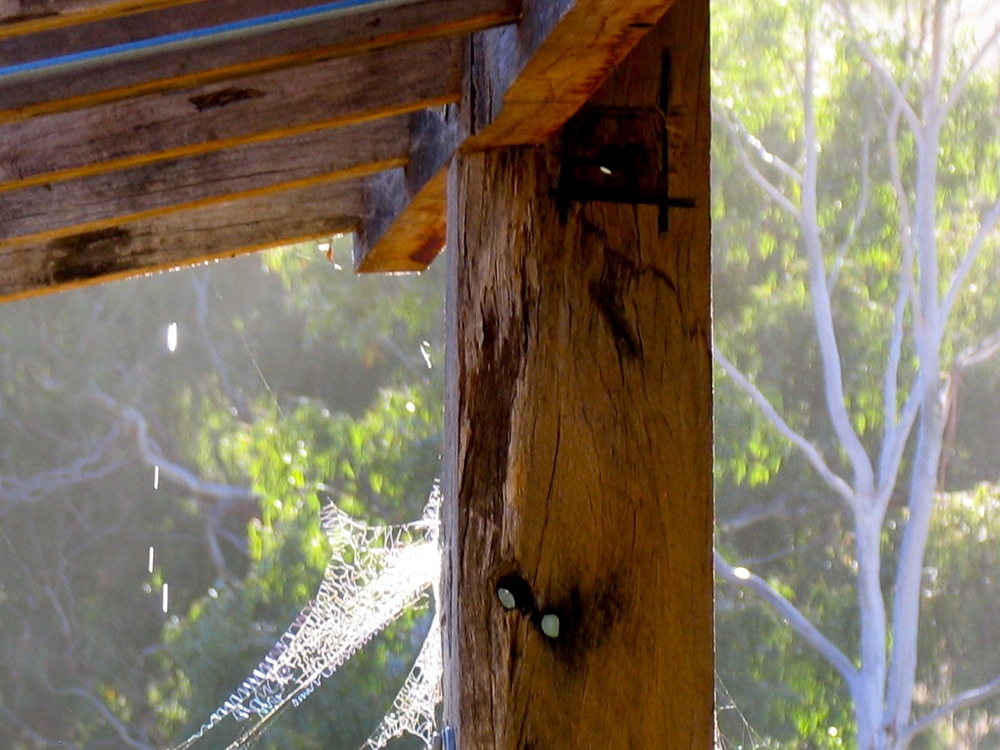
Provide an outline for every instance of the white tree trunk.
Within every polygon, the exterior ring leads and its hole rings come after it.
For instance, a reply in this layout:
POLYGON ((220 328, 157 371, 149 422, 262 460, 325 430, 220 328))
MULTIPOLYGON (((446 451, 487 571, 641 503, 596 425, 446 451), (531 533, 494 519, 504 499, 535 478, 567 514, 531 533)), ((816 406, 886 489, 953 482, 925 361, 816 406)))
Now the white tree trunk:
MULTIPOLYGON (((801 187, 799 204, 787 196, 796 194, 764 175, 773 158, 755 162, 749 150, 771 155, 740 123, 725 122, 750 178, 798 223, 809 268, 809 282, 828 416, 853 477, 841 476, 804 434, 797 433, 737 367, 717 351, 717 363, 750 398, 776 429, 798 449, 851 513, 855 535, 859 637, 858 667, 768 583, 742 568, 733 568, 717 555, 717 567, 723 579, 757 592, 842 675, 854 702, 858 750, 905 750, 931 723, 1000 693, 1000 677, 956 697, 917 720, 911 715, 917 668, 918 631, 924 559, 937 488, 944 433, 946 388, 941 378, 943 333, 956 297, 989 234, 1000 224, 1000 196, 996 196, 942 296, 937 241, 938 172, 942 124, 991 44, 1000 36, 1000 27, 975 54, 950 91, 943 91, 944 68, 953 51, 945 22, 946 1, 929 3, 929 73, 919 87, 916 105, 866 42, 847 0, 833 1, 853 33, 860 53, 895 107, 886 122, 888 155, 899 215, 900 271, 882 388, 885 420, 880 454, 871 456, 852 425, 843 385, 842 366, 827 280, 827 259, 817 201, 819 146, 814 111, 814 47, 811 29, 806 29, 802 173, 783 161, 774 170, 779 177, 801 187), (891 619, 887 617, 885 594, 881 586, 882 560, 881 539, 889 502, 902 482, 903 455, 915 438, 907 492, 907 515, 894 582, 891 619), (907 136, 913 136, 915 157, 912 206, 898 149, 907 136), (900 365, 907 340, 915 348, 918 365, 912 383, 901 382, 900 365), (900 134, 901 123, 908 125, 908 134, 900 134)), ((979 362, 1000 352, 1000 334, 956 359, 956 369, 979 362)))

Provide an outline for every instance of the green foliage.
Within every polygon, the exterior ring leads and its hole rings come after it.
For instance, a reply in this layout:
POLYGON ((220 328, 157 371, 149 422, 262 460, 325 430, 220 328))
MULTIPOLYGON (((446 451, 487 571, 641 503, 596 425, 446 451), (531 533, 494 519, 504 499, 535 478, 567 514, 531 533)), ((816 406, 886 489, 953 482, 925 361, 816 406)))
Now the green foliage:
MULTIPOLYGON (((889 355, 907 225, 894 182, 893 145, 902 195, 913 203, 916 146, 904 118, 893 141, 886 126, 893 107, 888 94, 864 62, 852 32, 828 3, 771 1, 762 3, 714 3, 712 32, 714 317, 716 344, 774 406, 793 430, 807 437, 837 473, 850 479, 851 471, 829 420, 809 282, 802 222, 761 187, 764 181, 796 207, 803 198, 800 182, 791 175, 804 169, 805 51, 815 51, 814 106, 818 161, 817 230, 824 255, 849 417, 870 456, 878 458, 885 419, 882 377, 889 355)), ((728 558, 752 569, 785 593, 846 655, 858 653, 853 525, 839 501, 794 447, 781 437, 744 392, 720 371, 715 384, 718 545, 728 558)), ((984 366, 965 373, 941 472, 945 490, 931 534, 925 573, 940 582, 927 588, 922 617, 917 715, 1000 672, 1000 661, 986 643, 996 635, 989 609, 993 591, 997 531, 985 521, 994 502, 981 483, 994 481, 999 467, 996 449, 997 367, 984 366)), ((756 598, 723 585, 718 589, 717 648, 722 693, 739 709, 719 714, 723 738, 746 738, 744 746, 833 748, 854 741, 851 702, 838 676, 756 598)), ((991 60, 973 78, 942 129, 938 182, 937 240, 942 298, 975 236, 986 209, 997 200, 1000 146, 996 133, 1000 67, 991 60)), ((916 4, 852 3, 863 22, 863 36, 913 103, 922 90, 928 59, 916 4)), ((942 348, 943 366, 999 328, 995 231, 961 286, 942 348)), ((984 746, 987 705, 919 738, 919 747, 984 746)), ((882 538, 883 588, 890 604, 907 487, 898 483, 882 538)), ((908 337, 901 348, 896 407, 901 405, 916 371, 914 344, 908 337)), ((970 57, 960 38, 944 75, 947 90, 970 57)), ((902 324, 909 333, 913 323, 907 311, 902 324)))
MULTIPOLYGON (((315 245, 8 305, 0 310, 0 617, 0 747, 32 750, 51 740, 84 749, 122 745, 124 735, 138 747, 167 747, 201 724, 259 662, 313 594, 332 553, 317 520, 327 501, 370 520, 408 521, 418 516, 439 469, 441 433, 441 315, 443 292, 436 272, 417 277, 362 280, 336 270, 315 245), (238 492, 228 500, 175 482, 166 461, 187 471, 202 488, 215 483, 238 492), (154 467, 144 453, 129 409, 139 416, 163 465, 154 489, 154 467), (177 323, 177 351, 167 351, 165 336, 168 324, 177 323), (169 611, 163 612, 163 584, 169 584, 169 611)), ((428 611, 417 611, 396 624, 297 710, 282 717, 260 748, 358 748, 398 691, 428 625, 428 611)), ((225 731, 201 746, 224 747, 225 731)))

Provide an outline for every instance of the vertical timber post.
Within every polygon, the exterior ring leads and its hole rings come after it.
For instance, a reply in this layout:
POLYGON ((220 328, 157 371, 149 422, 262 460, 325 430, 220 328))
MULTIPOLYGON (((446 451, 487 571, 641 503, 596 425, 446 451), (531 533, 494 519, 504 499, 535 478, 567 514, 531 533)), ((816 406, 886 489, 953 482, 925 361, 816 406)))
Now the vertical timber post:
MULTIPOLYGON (((455 728, 458 750, 710 749, 713 739, 712 498, 707 1, 678 0, 588 104, 593 107, 658 109, 667 120, 662 155, 672 196, 693 198, 694 208, 569 199, 560 187, 568 153, 581 149, 571 125, 548 144, 457 154, 449 176, 448 260, 449 354, 444 531, 445 724, 455 728), (661 226, 662 210, 669 210, 668 227, 661 226)), ((477 86, 474 63, 466 111, 490 110, 469 98, 490 94, 477 86)))

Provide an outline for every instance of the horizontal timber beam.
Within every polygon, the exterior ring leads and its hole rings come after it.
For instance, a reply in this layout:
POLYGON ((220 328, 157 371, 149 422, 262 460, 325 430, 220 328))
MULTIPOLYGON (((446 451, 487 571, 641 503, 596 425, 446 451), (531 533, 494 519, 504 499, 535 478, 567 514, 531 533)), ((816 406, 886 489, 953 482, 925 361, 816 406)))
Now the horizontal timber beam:
POLYGON ((98 231, 0 249, 0 302, 142 274, 335 235, 351 230, 357 223, 362 212, 361 181, 324 183, 262 196, 238 199, 144 219, 128 221, 98 231))
MULTIPOLYGON (((466 152, 512 145, 541 144, 553 136, 583 105, 614 69, 669 9, 671 0, 524 0, 522 17, 517 25, 488 30, 473 36, 468 57, 472 75, 480 82, 470 94, 470 109, 460 127, 460 148, 466 152)), ((423 185, 411 179, 395 185, 393 190, 382 197, 387 206, 368 212, 380 216, 395 215, 396 223, 382 221, 383 231, 367 231, 357 243, 356 267, 362 271, 397 271, 418 270, 442 249, 446 207, 445 172, 441 161, 430 161, 417 171, 426 176, 423 185)), ((411 169, 416 169, 417 157, 411 160, 411 169)))
POLYGON ((614 69, 670 7, 673 0, 525 0, 522 21, 515 27, 487 31, 474 37, 472 76, 482 76, 488 95, 473 96, 469 139, 462 145, 466 151, 511 145, 540 144, 549 139, 592 95, 614 69))
POLYGON ((405 165, 410 140, 406 115, 366 124, 318 131, 282 139, 247 144, 226 150, 67 181, 6 192, 0 202, 0 248, 12 243, 45 240, 113 227, 125 219, 134 220, 242 196, 261 195, 298 186, 330 181, 356 178, 405 165))
POLYGON ((356 57, 337 59, 301 68, 242 79, 235 85, 216 85, 105 105, 79 112, 68 112, 0 126, 0 191, 53 182, 170 159, 212 152, 251 142, 290 136, 330 127, 347 125, 453 102, 460 96, 461 52, 459 40, 443 39, 380 50, 356 57), (372 87, 373 77, 381 83, 372 87))
POLYGON ((0 37, 4 37, 41 32, 46 30, 116 18, 154 9, 179 6, 189 4, 196 0, 12 0, 5 3, 0 14, 0 37))
MULTIPOLYGON (((331 18, 323 16, 308 23, 258 32, 251 37, 239 36, 120 59, 0 79, 0 116, 11 120, 76 109, 162 91, 187 89, 215 82, 291 68, 414 41, 462 35, 514 21, 521 12, 518 0, 425 0, 396 7, 352 10, 331 18)), ((0 40, 0 64, 11 65, 67 54, 78 48, 86 49, 228 20, 326 4, 315 0, 297 0, 240 2, 228 0, 147 13, 124 22, 116 20, 81 28, 60 29, 41 35, 0 40)))
POLYGON ((445 217, 440 208, 446 204, 447 166, 457 145, 457 120, 454 106, 415 113, 410 116, 411 139, 409 161, 406 168, 368 178, 365 218, 354 235, 354 270, 363 273, 421 271, 439 254, 445 239, 445 217))

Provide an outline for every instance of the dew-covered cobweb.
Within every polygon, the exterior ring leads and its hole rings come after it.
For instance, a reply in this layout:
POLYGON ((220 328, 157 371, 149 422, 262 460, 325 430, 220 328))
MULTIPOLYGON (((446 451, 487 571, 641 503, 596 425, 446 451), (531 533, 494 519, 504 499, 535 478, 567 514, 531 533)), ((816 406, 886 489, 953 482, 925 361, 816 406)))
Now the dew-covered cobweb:
MULTIPOLYGON (((174 750, 188 750, 229 716, 245 725, 227 750, 242 750, 254 744, 281 713, 302 703, 314 690, 371 639, 416 604, 430 595, 440 575, 441 558, 438 540, 440 493, 435 487, 420 521, 400 525, 370 526, 356 520, 331 503, 322 510, 321 521, 334 553, 314 599, 305 607, 263 660, 196 732, 174 750)), ((390 710, 362 749, 379 750, 395 738, 407 733, 420 737, 430 748, 435 730, 435 713, 441 698, 442 655, 439 621, 436 614, 421 650, 390 710)))

